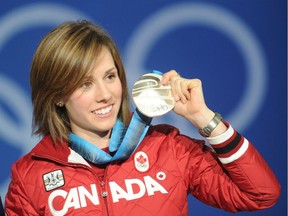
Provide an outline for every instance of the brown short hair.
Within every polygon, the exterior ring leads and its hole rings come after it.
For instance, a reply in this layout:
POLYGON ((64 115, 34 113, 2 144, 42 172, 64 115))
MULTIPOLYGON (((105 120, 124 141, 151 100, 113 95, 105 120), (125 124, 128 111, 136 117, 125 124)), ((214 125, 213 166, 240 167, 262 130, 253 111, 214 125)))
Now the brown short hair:
POLYGON ((90 70, 95 60, 101 51, 102 47, 106 47, 111 53, 115 63, 122 86, 122 102, 118 116, 123 121, 125 125, 128 125, 130 112, 129 107, 129 96, 125 72, 119 52, 115 44, 109 34, 101 27, 86 21, 78 21, 76 22, 67 22, 60 25, 46 35, 38 46, 33 58, 30 74, 30 82, 32 94, 33 112, 33 132, 37 135, 45 135, 50 134, 54 142, 58 140, 68 140, 68 134, 71 130, 70 123, 65 107, 58 107, 56 103, 69 97, 80 84, 90 70))

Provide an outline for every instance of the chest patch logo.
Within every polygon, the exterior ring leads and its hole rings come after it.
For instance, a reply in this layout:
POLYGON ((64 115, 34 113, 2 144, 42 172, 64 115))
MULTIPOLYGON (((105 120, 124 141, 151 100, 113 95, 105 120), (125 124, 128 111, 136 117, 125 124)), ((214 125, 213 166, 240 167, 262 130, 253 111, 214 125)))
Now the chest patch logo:
POLYGON ((139 152, 137 152, 134 157, 134 161, 135 167, 139 172, 146 172, 149 168, 149 162, 147 154, 141 151, 139 152))
POLYGON ((45 186, 46 191, 49 191, 62 186, 65 184, 64 177, 62 170, 55 170, 57 171, 50 172, 43 175, 44 186, 45 186))

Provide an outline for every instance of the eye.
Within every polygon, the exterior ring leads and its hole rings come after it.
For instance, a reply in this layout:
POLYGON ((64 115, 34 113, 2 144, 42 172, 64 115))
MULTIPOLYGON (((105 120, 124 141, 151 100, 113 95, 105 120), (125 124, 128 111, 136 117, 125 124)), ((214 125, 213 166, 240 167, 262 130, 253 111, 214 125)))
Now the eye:
POLYGON ((83 89, 87 89, 91 87, 92 86, 92 82, 88 81, 85 81, 80 87, 83 89))
POLYGON ((107 75, 105 78, 106 79, 109 81, 113 81, 118 75, 117 76, 117 72, 112 72, 108 74, 107 75))

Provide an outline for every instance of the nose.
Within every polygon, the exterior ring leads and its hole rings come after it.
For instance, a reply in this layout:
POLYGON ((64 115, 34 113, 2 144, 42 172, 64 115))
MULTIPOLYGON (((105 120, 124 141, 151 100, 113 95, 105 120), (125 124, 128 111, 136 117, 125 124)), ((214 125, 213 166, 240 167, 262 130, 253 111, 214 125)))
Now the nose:
POLYGON ((105 83, 98 83, 98 84, 95 90, 95 98, 97 102, 106 102, 110 100, 112 96, 111 92, 108 87, 108 86, 105 85, 105 83))

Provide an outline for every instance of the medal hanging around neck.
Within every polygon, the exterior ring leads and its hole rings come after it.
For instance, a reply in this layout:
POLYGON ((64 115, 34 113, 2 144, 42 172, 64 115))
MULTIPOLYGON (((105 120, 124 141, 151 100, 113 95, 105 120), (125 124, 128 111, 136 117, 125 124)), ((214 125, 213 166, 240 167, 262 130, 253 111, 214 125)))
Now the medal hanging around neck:
POLYGON ((162 86, 161 83, 162 73, 158 71, 153 71, 153 73, 149 73, 142 76, 134 85, 132 92, 132 96, 137 108, 133 114, 131 121, 127 128, 118 118, 115 125, 112 130, 109 147, 109 152, 117 152, 112 156, 91 143, 74 134, 70 133, 69 138, 71 142, 71 148, 89 161, 95 164, 105 164, 115 160, 120 160, 127 159, 137 148, 145 136, 148 130, 152 120, 152 117, 163 115, 173 109, 175 103, 170 86, 162 86))

